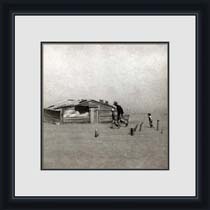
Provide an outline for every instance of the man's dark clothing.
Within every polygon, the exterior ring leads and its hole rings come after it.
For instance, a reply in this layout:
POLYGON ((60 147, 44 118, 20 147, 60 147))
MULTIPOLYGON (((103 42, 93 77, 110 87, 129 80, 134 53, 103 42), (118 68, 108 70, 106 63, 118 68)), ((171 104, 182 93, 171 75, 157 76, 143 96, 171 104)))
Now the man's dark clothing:
POLYGON ((120 105, 116 105, 117 109, 117 113, 120 114, 124 114, 124 112, 121 106, 120 105))
POLYGON ((122 118, 124 113, 123 109, 120 105, 116 105, 117 109, 117 117, 118 121, 122 118))

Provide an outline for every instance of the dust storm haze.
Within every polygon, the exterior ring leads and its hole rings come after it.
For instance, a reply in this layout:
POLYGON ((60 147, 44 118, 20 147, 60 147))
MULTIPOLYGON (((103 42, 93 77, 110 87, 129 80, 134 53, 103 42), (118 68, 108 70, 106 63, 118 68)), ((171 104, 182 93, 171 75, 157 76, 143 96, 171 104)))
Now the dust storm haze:
POLYGON ((97 100, 101 99, 108 100, 111 105, 116 100, 122 105, 125 110, 131 113, 152 112, 167 112, 168 104, 168 43, 148 44, 139 43, 127 44, 105 44, 99 43, 95 44, 71 44, 61 44, 43 43, 43 106, 46 107, 63 100, 70 99, 93 99, 97 100))

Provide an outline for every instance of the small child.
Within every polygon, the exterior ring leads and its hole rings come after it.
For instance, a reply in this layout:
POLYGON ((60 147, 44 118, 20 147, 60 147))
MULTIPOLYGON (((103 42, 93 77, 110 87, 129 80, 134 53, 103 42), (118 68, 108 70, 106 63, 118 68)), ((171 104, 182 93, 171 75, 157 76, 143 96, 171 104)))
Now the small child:
POLYGON ((116 115, 115 110, 116 109, 112 108, 112 126, 113 124, 119 128, 120 126, 117 120, 117 116, 116 115))
POLYGON ((151 113, 148 113, 148 117, 150 128, 154 127, 153 126, 153 121, 151 115, 151 113))

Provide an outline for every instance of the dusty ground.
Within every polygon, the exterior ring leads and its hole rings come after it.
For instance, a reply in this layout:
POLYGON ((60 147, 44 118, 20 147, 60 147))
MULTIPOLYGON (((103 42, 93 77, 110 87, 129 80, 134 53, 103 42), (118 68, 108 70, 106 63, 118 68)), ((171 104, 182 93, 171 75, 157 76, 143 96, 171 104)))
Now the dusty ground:
POLYGON ((43 127, 42 158, 43 169, 168 169, 168 131, 167 120, 168 116, 165 114, 152 114, 155 127, 156 125, 156 119, 160 120, 160 128, 158 132, 153 128, 149 128, 147 117, 143 114, 134 114, 136 115, 131 115, 128 127, 122 127, 119 129, 111 129, 109 124, 72 124, 56 125, 45 123, 43 127), (137 130, 133 136, 130 135, 130 128, 135 127, 135 125, 143 120, 144 122, 141 133, 137 130), (99 131, 99 136, 96 138, 94 137, 95 129, 99 131))

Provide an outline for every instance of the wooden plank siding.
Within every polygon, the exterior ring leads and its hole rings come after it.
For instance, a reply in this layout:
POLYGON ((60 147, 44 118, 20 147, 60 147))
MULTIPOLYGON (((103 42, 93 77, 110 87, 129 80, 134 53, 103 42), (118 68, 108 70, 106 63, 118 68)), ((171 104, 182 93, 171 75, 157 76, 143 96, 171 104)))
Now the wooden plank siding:
POLYGON ((99 121, 98 119, 99 123, 111 123, 112 121, 112 112, 111 111, 107 109, 108 110, 102 109, 104 110, 98 110, 99 114, 98 113, 99 121))
POLYGON ((63 119, 63 123, 90 123, 90 117, 68 117, 70 118, 65 118, 63 119))

